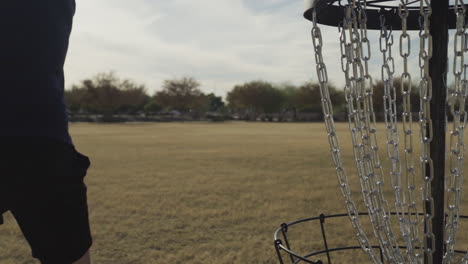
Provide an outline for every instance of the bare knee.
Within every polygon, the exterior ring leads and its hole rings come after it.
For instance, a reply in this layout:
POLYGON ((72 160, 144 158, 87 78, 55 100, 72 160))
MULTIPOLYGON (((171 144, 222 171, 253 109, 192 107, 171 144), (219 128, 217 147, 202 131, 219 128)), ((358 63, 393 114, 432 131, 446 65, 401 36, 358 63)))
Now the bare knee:
POLYGON ((74 264, 90 264, 91 262, 90 258, 90 254, 89 251, 85 253, 80 259, 73 263, 74 264))

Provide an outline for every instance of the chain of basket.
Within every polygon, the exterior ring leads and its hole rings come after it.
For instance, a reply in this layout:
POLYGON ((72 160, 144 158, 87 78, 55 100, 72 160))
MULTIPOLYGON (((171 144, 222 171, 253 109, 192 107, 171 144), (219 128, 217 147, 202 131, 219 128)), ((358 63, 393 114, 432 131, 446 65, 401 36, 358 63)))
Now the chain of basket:
POLYGON ((355 204, 351 196, 351 192, 346 172, 344 168, 339 141, 338 140, 333 115, 333 106, 330 97, 328 82, 328 76, 327 69, 325 65, 322 52, 323 40, 320 28, 318 27, 316 10, 313 8, 313 20, 312 37, 315 54, 316 68, 320 86, 322 108, 324 115, 325 126, 328 134, 328 139, 332 158, 336 171, 343 197, 344 196, 346 208, 351 221, 351 223, 356 233, 359 243, 363 249, 369 256, 373 263, 383 264, 373 250, 368 238, 364 231, 359 217, 359 213, 355 204))
POLYGON ((363 133, 360 123, 361 113, 362 108, 360 102, 355 100, 359 91, 357 91, 357 83, 352 75, 358 72, 362 75, 362 65, 358 64, 356 59, 359 55, 355 54, 359 46, 359 41, 354 35, 353 24, 355 20, 350 18, 352 14, 354 19, 356 16, 352 7, 348 6, 347 11, 347 17, 343 26, 342 39, 344 41, 346 58, 346 86, 349 91, 347 98, 348 104, 348 119, 352 135, 353 153, 354 151, 356 166, 360 181, 364 204, 368 209, 372 227, 375 235, 380 238, 379 243, 382 243, 382 235, 376 230, 383 230, 380 225, 383 222, 379 219, 375 209, 378 205, 371 195, 375 195, 372 191, 371 180, 369 177, 365 177, 366 173, 366 169, 363 156, 364 156, 364 145, 362 141, 363 133), (346 35, 348 31, 350 35, 346 35), (349 73, 351 69, 353 73, 349 73))
POLYGON ((464 53, 468 50, 466 37, 465 8, 463 0, 455 0, 456 30, 454 41, 453 73, 455 78, 455 88, 449 91, 450 94, 449 99, 450 112, 453 117, 453 127, 450 134, 449 157, 449 176, 446 180, 447 196, 446 207, 447 217, 445 229, 445 242, 447 251, 444 257, 444 263, 451 263, 455 254, 455 245, 458 228, 460 213, 460 204, 463 179, 464 141, 464 131, 466 124, 467 114, 465 110, 465 103, 468 95, 467 70, 468 65, 465 64, 464 53))
POLYGON ((345 16, 340 38, 342 54, 342 61, 345 74, 346 84, 345 88, 348 108, 348 116, 355 160, 361 185, 364 202, 368 210, 372 228, 386 259, 391 263, 405 263, 396 242, 390 220, 390 208, 383 194, 383 171, 378 153, 378 149, 375 124, 375 114, 373 110, 372 93, 372 80, 361 59, 370 60, 370 53, 364 54, 361 37, 367 38, 367 31, 365 26, 359 26, 366 23, 365 11, 356 0, 352 4, 345 6, 345 16))
MULTIPOLYGON (((346 8, 346 15, 340 40, 342 53, 342 67, 345 72, 346 80, 345 93, 348 104, 350 128, 352 133, 353 147, 365 203, 368 208, 371 219, 373 229, 388 260, 393 263, 401 263, 403 259, 393 245, 394 241, 393 233, 389 224, 388 205, 383 197, 382 190, 383 181, 380 177, 376 177, 375 169, 381 170, 381 165, 374 154, 379 149, 370 142, 370 133, 375 134, 375 126, 371 129, 370 123, 372 119, 373 112, 369 105, 372 101, 367 99, 373 92, 365 88, 364 70, 361 62, 362 50, 362 43, 359 36, 357 18, 354 10, 357 6, 356 0, 354 0, 353 5, 346 8), (346 39, 346 31, 349 31, 349 35, 346 39), (352 76, 349 71, 352 65, 352 76)), ((432 83, 429 74, 429 61, 432 55, 432 38, 429 31, 429 21, 432 11, 430 7, 430 0, 420 0, 421 6, 420 11, 422 19, 420 34, 420 49, 419 58, 421 71, 420 92, 421 107, 420 112, 421 160, 422 173, 424 182, 422 188, 424 210, 426 213, 424 217, 424 253, 428 262, 431 263, 435 245, 435 240, 432 230, 432 222, 434 206, 430 185, 433 178, 433 163, 430 157, 430 143, 432 139, 432 122, 430 118, 430 104, 432 93, 432 83)), ((322 37, 316 22, 316 14, 314 9, 314 28, 312 32, 316 54, 317 70, 321 87, 323 109, 325 114, 326 124, 333 156, 341 186, 351 220, 358 234, 359 241, 364 249, 371 257, 374 263, 379 263, 372 250, 359 222, 355 205, 350 198, 350 192, 345 172, 342 166, 340 151, 333 120, 332 106, 330 101, 328 87, 328 78, 321 50, 323 43, 322 37)))
POLYGON ((403 106, 402 119, 404 139, 404 158, 405 174, 407 190, 406 200, 407 210, 406 214, 409 225, 409 237, 412 246, 408 248, 408 258, 413 260, 417 263, 422 263, 423 259, 423 249, 419 231, 419 222, 418 197, 416 194, 416 175, 414 161, 413 132, 413 114, 411 106, 412 80, 408 65, 408 59, 411 54, 411 37, 407 30, 407 19, 409 15, 408 4, 408 0, 402 0, 398 10, 402 25, 402 30, 400 36, 400 55, 403 60, 403 71, 401 75, 401 89, 403 106))
MULTIPOLYGON (((364 1, 364 6, 358 7, 355 0, 355 11, 357 7, 357 20, 359 24, 360 36, 356 34, 361 41, 359 49, 355 51, 360 53, 360 57, 364 67, 364 77, 361 83, 364 98, 363 103, 363 115, 360 119, 364 121, 362 124, 362 131, 365 131, 363 139, 365 143, 365 156, 369 157, 368 161, 370 165, 368 172, 372 179, 374 176, 373 191, 380 196, 382 211, 380 215, 384 221, 384 228, 390 245, 397 245, 395 237, 389 216, 390 209, 389 205, 384 196, 383 185, 384 181, 384 173, 379 154, 379 149, 377 139, 376 119, 375 115, 373 99, 374 87, 369 70, 368 63, 371 57, 370 41, 367 37, 367 30, 366 1, 364 1)), ((389 248, 389 249, 396 263, 403 263, 404 259, 398 247, 389 248)), ((392 179, 392 187, 396 190, 400 189, 392 179)), ((357 23, 354 23, 353 31, 357 32, 357 23)), ((393 59, 391 55, 391 49, 389 49, 389 59, 393 59)), ((355 80, 359 83, 359 79, 355 80)))
MULTIPOLYGON (((390 178, 395 197, 395 208, 397 215, 402 236, 407 248, 406 255, 409 263, 418 263, 419 259, 415 255, 413 241, 418 242, 411 238, 410 231, 410 216, 405 214, 407 203, 402 181, 402 168, 399 149, 400 139, 398 132, 398 127, 396 97, 397 92, 394 83, 394 76, 395 70, 394 59, 392 55, 392 48, 394 41, 392 29, 387 26, 385 15, 380 15, 380 33, 379 44, 383 59, 383 63, 381 69, 381 76, 384 86, 384 110, 387 135, 387 154, 391 163, 390 178)), ((416 243, 419 249, 422 243, 416 243)))
POLYGON ((433 135, 433 125, 430 114, 431 111, 430 104, 432 97, 432 80, 429 73, 429 61, 432 56, 432 37, 429 29, 430 17, 432 13, 431 4, 431 0, 420 0, 421 29, 419 33, 420 43, 419 62, 421 74, 421 78, 419 83, 420 101, 419 123, 420 125, 421 152, 420 160, 421 170, 421 174, 423 179, 422 188, 422 192, 424 215, 424 253, 428 263, 433 264, 433 254, 435 250, 435 237, 432 231, 432 220, 434 216, 434 200, 432 196, 431 183, 434 177, 434 166, 430 151, 430 145, 433 135))
POLYGON ((466 254, 461 260, 459 263, 462 264, 468 264, 468 254, 466 254))

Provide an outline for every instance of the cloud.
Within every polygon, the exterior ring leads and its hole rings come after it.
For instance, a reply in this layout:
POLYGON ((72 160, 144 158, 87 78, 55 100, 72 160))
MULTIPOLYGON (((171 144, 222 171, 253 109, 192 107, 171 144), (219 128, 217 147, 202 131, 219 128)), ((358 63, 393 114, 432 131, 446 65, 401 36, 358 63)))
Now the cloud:
MULTIPOLYGON (((201 81, 204 91, 224 95, 236 84, 258 79, 279 82, 289 81, 296 84, 312 79, 316 80, 314 56, 310 34, 311 23, 302 17, 303 9, 302 1, 274 0, 260 0, 256 1, 242 0, 131 0, 80 0, 78 6, 66 69, 68 84, 76 83, 97 73, 113 70, 122 77, 145 83, 151 92, 159 90, 163 80, 185 76, 191 76, 201 81)), ((325 42, 324 53, 331 81, 339 86, 343 85, 344 79, 340 64, 340 53, 337 29, 332 27, 321 27, 325 42)), ((378 46, 378 32, 371 33, 373 59, 370 70, 375 79, 380 79, 381 55, 378 46)), ((398 53, 398 33, 395 32, 395 45, 393 55, 397 63, 397 75, 401 74, 401 59, 398 53)), ((417 61, 413 59, 412 64, 414 76, 418 76, 417 61)), ((415 35, 413 39, 413 49, 420 47, 415 35)))
POLYGON ((163 80, 188 75, 196 78, 206 85, 205 89, 215 89, 217 94, 224 95, 234 84, 256 79, 262 79, 276 82, 289 81, 300 83, 311 78, 311 64, 313 56, 308 35, 308 23, 301 16, 303 3, 292 3, 281 0, 271 1, 258 1, 224 0, 201 0, 197 1, 181 0, 166 1, 142 0, 127 1, 105 0, 98 1, 82 0, 78 4, 68 60, 66 66, 68 84, 75 83, 98 72, 114 70, 123 77, 127 77, 146 83, 151 91, 158 90, 163 80))

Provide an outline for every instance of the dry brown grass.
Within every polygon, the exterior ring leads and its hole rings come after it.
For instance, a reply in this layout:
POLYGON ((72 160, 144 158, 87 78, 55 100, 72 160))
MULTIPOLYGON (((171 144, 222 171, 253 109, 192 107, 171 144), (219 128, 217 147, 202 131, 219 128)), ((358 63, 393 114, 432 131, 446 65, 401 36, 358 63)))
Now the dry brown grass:
MULTIPOLYGON (((273 249, 273 233, 280 223, 318 215, 343 212, 342 200, 328 153, 328 144, 322 124, 214 123, 167 123, 163 124, 127 124, 113 125, 75 124, 70 127, 78 150, 91 157, 93 164, 87 177, 89 189, 90 213, 95 242, 92 251, 95 264, 138 263, 278 263, 273 249)), ((0 227, 0 263, 11 264, 36 263, 30 259, 29 250, 11 216, 7 214, 6 225, 0 227)), ((317 222, 290 229, 291 245, 301 253, 321 248, 322 244, 317 222)), ((326 222, 331 246, 356 244, 347 219, 326 222)), ((335 264, 365 259, 359 251, 352 254, 334 253, 335 264)), ((351 179, 356 180, 354 172, 349 144, 344 145, 345 159, 351 179)), ((354 197, 359 198, 359 185, 353 182, 354 197)), ((343 136, 347 129, 346 124, 338 124, 340 132, 343 136)))

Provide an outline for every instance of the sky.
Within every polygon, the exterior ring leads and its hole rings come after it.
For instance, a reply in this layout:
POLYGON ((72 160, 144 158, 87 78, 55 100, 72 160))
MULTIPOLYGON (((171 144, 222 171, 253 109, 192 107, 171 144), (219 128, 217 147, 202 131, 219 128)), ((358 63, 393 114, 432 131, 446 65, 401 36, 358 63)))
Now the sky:
POLYGON ((114 71, 120 78, 127 78, 146 85, 150 93, 160 90, 164 80, 185 77, 193 77, 201 82, 201 89, 207 93, 211 92, 223 96, 236 85, 253 80, 264 80, 277 83, 288 82, 299 84, 314 78, 313 54, 310 36, 310 23, 302 17, 304 6, 302 1, 277 0, 141 0, 79 0, 77 6, 69 52, 65 68, 68 88, 86 78, 93 77, 96 73, 114 71))
MULTIPOLYGON (((310 35, 311 23, 303 18, 304 4, 301 0, 133 0, 78 0, 68 58, 65 67, 68 88, 86 78, 90 78, 98 73, 113 71, 120 77, 130 79, 138 83, 145 84, 150 94, 160 90, 164 80, 185 77, 193 77, 199 81, 204 92, 225 96, 235 85, 254 80, 262 80, 278 83, 288 82, 298 85, 311 80, 316 80, 314 54, 310 35)), ((340 54, 337 28, 322 27, 325 41, 324 53, 330 80, 339 87, 343 85, 344 79, 340 65, 340 54)), ((371 32, 370 36, 372 43, 372 61, 370 69, 374 79, 380 79, 381 58, 378 47, 378 32, 371 32)), ((397 68, 401 68, 401 60, 398 56, 398 46, 393 50, 397 68)), ((412 75, 417 76, 417 58, 412 58, 412 75)), ((412 47, 419 48, 417 35, 412 38, 412 47)), ((395 43, 399 41, 399 36, 395 35, 395 43)))

